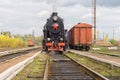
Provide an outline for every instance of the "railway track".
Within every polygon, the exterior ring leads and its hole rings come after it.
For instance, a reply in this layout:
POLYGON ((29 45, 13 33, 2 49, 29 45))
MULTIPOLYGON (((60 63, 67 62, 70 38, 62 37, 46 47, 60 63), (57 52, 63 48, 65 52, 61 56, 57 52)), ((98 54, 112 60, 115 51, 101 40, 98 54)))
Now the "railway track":
POLYGON ((77 62, 66 55, 61 54, 57 53, 53 52, 55 53, 51 53, 48 62, 47 60, 46 68, 44 76, 44 79, 42 80, 108 80, 108 79, 93 71, 84 66, 79 63, 77 63, 77 62))
POLYGON ((32 62, 25 67, 21 72, 16 75, 18 76, 16 76, 11 80, 43 80, 44 74, 46 73, 44 73, 47 60, 48 55, 44 53, 42 53, 37 56, 35 57, 37 58, 34 58, 33 62, 32 62))
POLYGON ((109 52, 105 52, 97 51, 98 52, 94 51, 89 51, 92 53, 97 54, 110 56, 115 57, 120 57, 119 50, 116 50, 117 53, 116 53, 112 52, 114 53, 109 52), (119 52, 117 52, 117 51, 118 51, 119 52))
POLYGON ((2 63, 8 60, 19 57, 20 56, 30 53, 32 51, 38 51, 39 49, 40 48, 37 48, 33 49, 22 51, 11 54, 5 55, 0 57, 0 63, 2 63))

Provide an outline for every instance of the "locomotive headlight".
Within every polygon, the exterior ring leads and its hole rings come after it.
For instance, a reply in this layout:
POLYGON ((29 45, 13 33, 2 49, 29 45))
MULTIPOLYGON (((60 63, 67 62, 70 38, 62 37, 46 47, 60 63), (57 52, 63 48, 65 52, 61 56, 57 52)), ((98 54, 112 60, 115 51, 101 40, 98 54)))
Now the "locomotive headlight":
POLYGON ((52 39, 48 38, 47 37, 47 41, 50 41, 52 39))
POLYGON ((60 38, 60 41, 63 41, 63 38, 60 38))
POLYGON ((58 17, 57 16, 53 16, 53 20, 56 21, 58 20, 58 17))

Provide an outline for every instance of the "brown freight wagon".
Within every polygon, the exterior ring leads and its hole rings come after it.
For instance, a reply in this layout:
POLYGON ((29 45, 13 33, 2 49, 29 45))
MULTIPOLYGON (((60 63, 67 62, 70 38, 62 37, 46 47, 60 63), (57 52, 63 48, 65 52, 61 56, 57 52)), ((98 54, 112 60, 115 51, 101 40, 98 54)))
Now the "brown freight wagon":
POLYGON ((34 47, 34 41, 32 40, 28 40, 28 47, 34 47))
POLYGON ((78 23, 78 24, 71 28, 68 33, 68 43, 70 48, 73 49, 81 50, 85 49, 87 52, 90 48, 91 43, 92 45, 92 25, 84 23, 78 23))

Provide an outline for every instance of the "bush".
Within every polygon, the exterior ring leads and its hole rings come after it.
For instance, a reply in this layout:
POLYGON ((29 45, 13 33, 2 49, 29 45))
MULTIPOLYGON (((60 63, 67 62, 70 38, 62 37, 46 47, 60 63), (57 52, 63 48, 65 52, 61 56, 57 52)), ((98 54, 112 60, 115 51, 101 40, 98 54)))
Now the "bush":
POLYGON ((112 39, 110 41, 113 46, 118 46, 118 44, 116 40, 112 39))
POLYGON ((9 36, 1 35, 0 36, 0 48, 13 48, 26 47, 27 46, 27 42, 22 40, 21 38, 10 38, 9 36))

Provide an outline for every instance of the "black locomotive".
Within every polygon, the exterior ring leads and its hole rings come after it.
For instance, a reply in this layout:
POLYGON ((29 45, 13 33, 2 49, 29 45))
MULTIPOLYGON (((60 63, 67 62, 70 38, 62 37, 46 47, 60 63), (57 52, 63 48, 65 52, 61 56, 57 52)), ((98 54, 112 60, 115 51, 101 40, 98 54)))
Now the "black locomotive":
POLYGON ((44 36, 43 43, 42 41, 43 49, 43 50, 48 51, 65 51, 66 47, 66 39, 65 41, 66 37, 65 39, 66 30, 64 28, 63 19, 60 18, 57 14, 57 12, 53 12, 50 18, 46 20, 48 21, 46 23, 43 30, 44 36))

